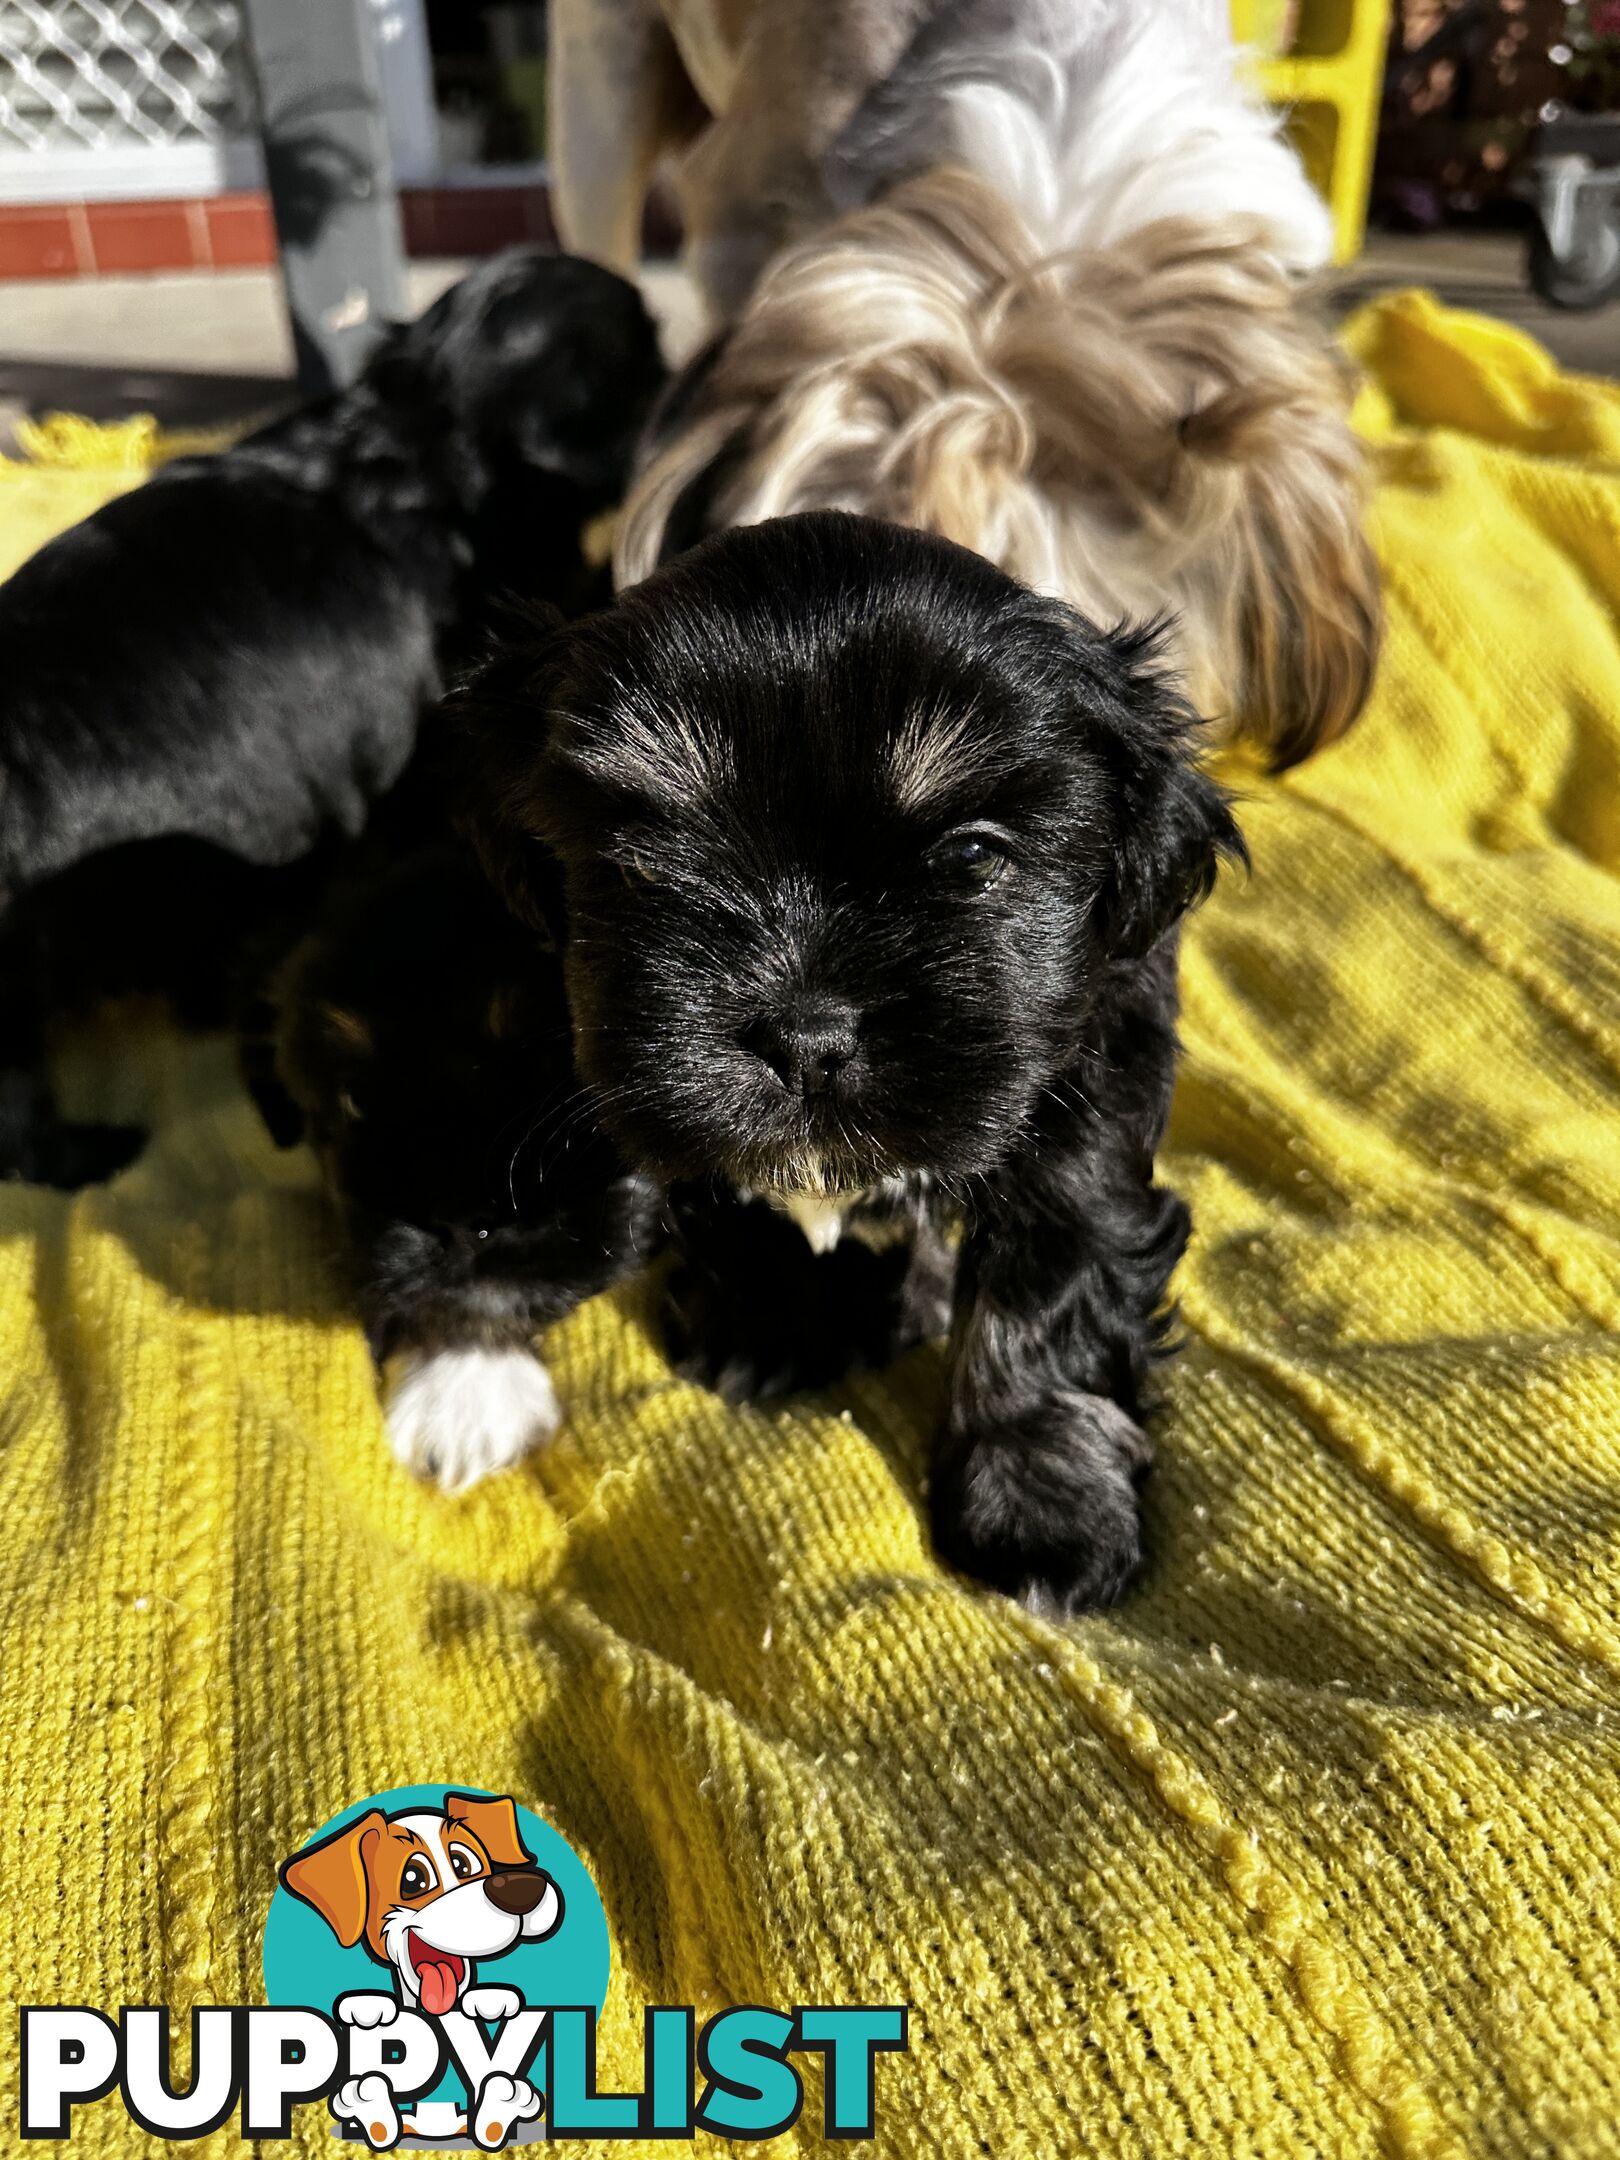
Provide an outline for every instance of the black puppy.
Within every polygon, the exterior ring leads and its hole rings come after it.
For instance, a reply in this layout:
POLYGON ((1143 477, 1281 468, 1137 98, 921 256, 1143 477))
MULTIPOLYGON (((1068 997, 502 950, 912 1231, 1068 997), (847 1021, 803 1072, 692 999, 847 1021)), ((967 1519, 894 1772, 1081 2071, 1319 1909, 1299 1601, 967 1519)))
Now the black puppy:
MULTIPOLYGON (((663 376, 654 328, 633 288, 594 264, 523 250, 491 261, 449 290, 419 321, 390 334, 353 390, 279 422, 217 457, 180 460, 44 548, 0 589, 0 915, 42 882, 103 851, 161 839, 203 843, 240 863, 283 866, 307 854, 323 834, 355 834, 374 799, 398 780, 447 667, 473 649, 491 596, 505 590, 576 605, 583 599, 582 524, 619 499, 638 428, 663 376)), ((36 1066, 40 1018, 21 986, 37 977, 28 922, 13 917, 0 933, 8 1075, 0 1073, 0 1168, 69 1183, 115 1168, 138 1136, 105 1133, 100 1149, 52 1126, 36 1066)), ((130 906, 142 898, 138 873, 126 886, 130 906)))
MULTIPOLYGON (((1138 1421, 1188 1215, 1152 1175, 1173 1081, 1177 922, 1241 842, 1220 791, 1193 764, 1194 718, 1157 672, 1151 632, 1104 633, 948 542, 835 513, 730 531, 659 572, 603 613, 498 656, 459 695, 475 841, 516 920, 531 930, 528 975, 560 1038, 565 1002, 577 1073, 539 1069, 530 1175, 509 1210, 534 1235, 568 1146, 612 1141, 609 1185, 631 1173, 664 1189, 663 1224, 678 1246, 668 1316, 687 1367, 742 1394, 802 1385, 950 1323, 950 1397, 929 1493, 939 1548, 973 1575, 1062 1611, 1116 1596, 1140 1558, 1135 1483, 1149 1456, 1138 1421)), ((493 1323, 487 1297, 457 1310, 464 1247, 442 1232, 432 1298, 418 1279, 392 1305, 387 1341, 418 1352, 390 1414, 406 1459, 495 1466, 555 1419, 511 1413, 512 1375, 530 1347, 521 1305, 493 1323)), ((648 1225, 592 1251, 588 1279, 547 1284, 548 1311, 633 1262, 648 1225)), ((498 952, 502 978, 522 964, 508 934, 482 933, 467 965, 498 952)), ((373 1275, 372 1314, 391 1295, 373 1275)))
POLYGON ((309 1138, 340 1203, 368 1341, 391 1394, 390 1434, 403 1461, 454 1489, 517 1457, 553 1431, 560 1415, 546 1370, 530 1352, 534 1334, 659 1245, 659 1190, 627 1172, 578 1092, 560 965, 503 906, 468 848, 446 840, 344 895, 277 972, 269 994, 279 1020, 271 1059, 250 1058, 249 1082, 272 1133, 283 1143, 309 1138))

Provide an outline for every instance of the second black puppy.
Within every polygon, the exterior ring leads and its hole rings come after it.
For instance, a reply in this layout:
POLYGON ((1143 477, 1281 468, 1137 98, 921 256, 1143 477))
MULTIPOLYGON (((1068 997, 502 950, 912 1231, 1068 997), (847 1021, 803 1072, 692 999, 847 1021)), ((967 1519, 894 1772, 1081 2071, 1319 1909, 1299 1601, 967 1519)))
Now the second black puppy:
POLYGON ((342 1215, 362 1321, 389 1398, 390 1437, 401 1461, 454 1490, 513 1460, 551 1434, 561 1417, 549 1376, 531 1351, 535 1334, 660 1245, 662 1195, 654 1182, 631 1175, 582 1105, 559 963, 505 910, 467 847, 448 840, 419 850, 373 882, 329 904, 319 929, 279 967, 269 994, 280 1020, 271 1067, 255 1059, 250 1077, 262 1114, 282 1144, 305 1137, 316 1147, 342 1215))
POLYGON ((352 833, 410 756, 422 710, 438 695, 446 638, 477 639, 490 595, 506 587, 551 598, 577 564, 580 522, 616 501, 638 425, 662 376, 654 329, 632 286, 575 258, 527 252, 497 258, 451 288, 419 321, 390 334, 353 390, 277 422, 220 455, 177 461, 47 545, 0 588, 0 905, 49 874, 113 844, 171 836, 210 842, 254 863, 284 863, 303 853, 326 825, 352 833))
MULTIPOLYGON (((70 1184, 114 1169, 139 1137, 113 1128, 78 1134, 54 1121, 43 1076, 35 937, 21 903, 46 881, 108 851, 161 840, 215 848, 228 864, 287 865, 306 855, 323 835, 354 834, 411 757, 421 716, 483 632, 490 600, 505 590, 578 605, 581 523, 619 499, 638 427, 663 375, 654 328, 634 288, 593 263, 519 250, 478 267, 414 323, 391 331, 352 390, 281 420, 218 456, 180 460, 47 545, 0 588, 0 1076, 0 1171, 70 1184)), ((141 858, 129 853, 122 888, 127 906, 142 902, 141 858)), ((166 960, 185 973, 190 952, 148 956, 160 982, 166 960)))
MULTIPOLYGON (((735 1395, 801 1386, 949 1323, 949 1405, 929 1491, 940 1550, 972 1575, 1061 1611, 1116 1596, 1140 1557, 1136 1482, 1149 1457, 1141 1426, 1144 1380, 1161 1344, 1167 1283, 1188 1233, 1184 1204, 1153 1181, 1175 1064, 1176 926, 1241 841, 1221 794, 1194 764, 1195 722, 1165 683, 1148 633, 1102 631, 938 539, 836 514, 789 519, 721 535, 623 595, 613 608, 487 665, 459 700, 480 852, 516 919, 560 959, 560 975, 550 975, 554 1031, 566 1013, 589 1117, 644 1192, 665 1192, 664 1224, 678 1248, 668 1307, 674 1342, 688 1369, 735 1395)), ((486 1290, 457 1302, 465 1245, 440 1237, 430 1298, 419 1275, 392 1300, 373 1271, 392 1352, 410 1359, 392 1409, 396 1446, 410 1458, 497 1466, 550 1422, 509 1416, 513 1358, 528 1357, 527 1305, 496 1314, 486 1290)), ((636 1240, 597 1247, 580 1293, 633 1262, 636 1240)), ((539 1136, 520 1212, 544 1219, 548 1136, 539 1136)), ((566 1102, 573 1075, 536 1069, 537 1092, 566 1102)), ((559 961, 536 950, 536 982, 559 961)))

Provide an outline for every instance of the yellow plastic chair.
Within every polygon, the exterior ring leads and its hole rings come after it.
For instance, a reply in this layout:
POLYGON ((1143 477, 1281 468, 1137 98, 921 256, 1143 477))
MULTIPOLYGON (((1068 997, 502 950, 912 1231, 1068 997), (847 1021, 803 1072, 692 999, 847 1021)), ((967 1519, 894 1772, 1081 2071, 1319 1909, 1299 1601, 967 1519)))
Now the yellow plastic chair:
MULTIPOLYGON (((1287 53, 1258 60, 1258 77, 1270 102, 1290 107, 1288 129, 1312 179, 1328 201, 1334 218, 1335 260, 1346 263, 1358 253, 1364 236, 1392 0, 1302 0, 1298 26, 1287 53)), ((1232 25, 1240 42, 1257 47, 1263 56, 1276 41, 1276 24, 1287 12, 1276 0, 1231 0, 1232 25)))

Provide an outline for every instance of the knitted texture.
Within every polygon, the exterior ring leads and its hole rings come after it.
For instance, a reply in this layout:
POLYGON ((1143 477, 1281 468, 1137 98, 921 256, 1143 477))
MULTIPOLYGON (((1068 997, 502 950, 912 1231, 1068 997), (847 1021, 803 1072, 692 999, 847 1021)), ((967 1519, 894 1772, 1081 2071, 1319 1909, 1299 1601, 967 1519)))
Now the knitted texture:
MULTIPOLYGON (((1346 742, 1278 782, 1244 778, 1253 879, 1227 878, 1185 946, 1185 1067, 1164 1172, 1191 1199, 1197 1231, 1180 1283, 1187 1346, 1167 1375, 1147 1577, 1118 1612, 1057 1626, 949 1577, 930 1556, 918 1496, 943 1385, 936 1353, 769 1414, 732 1411, 667 1373, 643 1284, 588 1306, 547 1341, 569 1422, 542 1458, 449 1500, 393 1465, 311 1160, 270 1150, 219 1047, 111 1031, 67 1071, 75 1105, 153 1121, 152 1149, 115 1184, 71 1198, 12 1187, 0 1195, 1 1543, 9 1583, 0 1713, 0 1987, 38 2003, 250 2001, 275 1865, 343 1804, 418 1779, 507 1790, 552 1818, 596 1876, 612 1927, 614 1971, 599 2053, 604 2089, 638 2089, 644 2003, 909 2002, 910 2050, 879 2063, 877 2150, 886 2156, 1613 2155, 1620 2129, 1620 1971, 1614 1879, 1620 1762, 1620 890, 1620 390, 1563 376, 1524 338, 1405 295, 1351 325, 1382 470, 1374 521, 1388 579, 1389 643, 1375 704, 1346 742)), ((86 2111, 74 2143, 87 2155, 155 2150, 110 2100, 86 2111)), ((0 2024, 6 2119, 15 2125, 15 2024, 0 2024)), ((330 2151, 324 2110, 305 2109, 295 2150, 330 2151)), ((818 2149, 815 2078, 803 2120, 777 2149, 818 2149)))
POLYGON ((19 457, 0 456, 0 577, 8 575, 47 537, 86 516, 115 495, 129 491, 158 466, 177 456, 220 449, 231 438, 226 430, 174 433, 162 430, 150 415, 99 425, 69 414, 53 413, 38 421, 19 420, 14 430, 19 457))

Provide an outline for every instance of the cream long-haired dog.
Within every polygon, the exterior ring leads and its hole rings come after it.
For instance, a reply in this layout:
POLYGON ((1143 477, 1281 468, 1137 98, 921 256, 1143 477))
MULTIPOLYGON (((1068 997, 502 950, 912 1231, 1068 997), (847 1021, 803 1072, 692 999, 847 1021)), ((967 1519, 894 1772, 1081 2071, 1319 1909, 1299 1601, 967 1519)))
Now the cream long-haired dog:
MULTIPOLYGON (((751 162, 697 143, 706 186, 687 198, 692 259, 716 303, 747 287, 761 226, 805 234, 780 252, 676 392, 619 527, 615 574, 630 583, 705 530, 815 507, 842 507, 945 533, 1101 622, 1170 614, 1174 655, 1205 712, 1285 766, 1343 732, 1363 704, 1377 652, 1377 571, 1361 530, 1362 474, 1342 367, 1301 286, 1330 254, 1328 214, 1243 75, 1220 0, 925 0, 878 13, 903 46, 879 81, 857 83, 846 116, 813 157, 777 156, 798 187, 751 204, 716 193, 714 173, 751 162)), ((781 112, 753 114, 751 129, 790 128, 781 112)), ((799 0, 781 5, 807 38, 799 0)))

